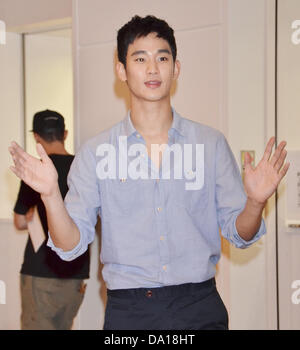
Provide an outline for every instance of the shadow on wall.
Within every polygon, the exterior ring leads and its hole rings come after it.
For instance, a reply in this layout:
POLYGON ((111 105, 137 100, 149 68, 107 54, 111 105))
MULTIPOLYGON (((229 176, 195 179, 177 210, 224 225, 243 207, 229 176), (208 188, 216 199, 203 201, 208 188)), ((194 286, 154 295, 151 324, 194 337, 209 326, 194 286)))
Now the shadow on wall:
MULTIPOLYGON (((221 237, 221 249, 222 255, 226 257, 230 262, 230 264, 243 266, 241 265, 246 265, 256 258, 261 252, 263 248, 263 244, 264 244, 261 239, 252 245, 248 248, 244 249, 237 248, 233 245, 228 242, 222 235, 221 237)), ((217 264, 217 274, 219 271, 219 267, 217 264)))
MULTIPOLYGON (((130 110, 130 97, 129 90, 127 86, 127 83, 122 82, 118 77, 116 72, 116 68, 115 68, 118 61, 118 57, 117 50, 115 50, 114 57, 114 71, 115 75, 114 90, 115 96, 120 99, 123 99, 125 104, 126 110, 130 110)), ((178 82, 176 79, 173 83, 171 90, 171 98, 176 94, 178 86, 178 82)))

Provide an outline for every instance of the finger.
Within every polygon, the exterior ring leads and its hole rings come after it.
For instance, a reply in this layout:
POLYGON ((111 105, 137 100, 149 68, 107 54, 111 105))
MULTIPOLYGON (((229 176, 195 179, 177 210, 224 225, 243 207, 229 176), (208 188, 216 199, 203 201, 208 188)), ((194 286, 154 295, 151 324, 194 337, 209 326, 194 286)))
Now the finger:
POLYGON ((14 164, 14 168, 20 170, 21 168, 20 162, 19 161, 17 157, 13 156, 12 155, 12 159, 14 164))
POLYGON ((281 154, 274 166, 275 170, 278 172, 284 163, 285 160, 287 155, 287 151, 284 149, 281 153, 281 154))
POLYGON ((12 158, 15 163, 19 157, 17 153, 15 151, 13 147, 10 147, 8 148, 12 158))
POLYGON ((245 171, 250 170, 248 169, 252 169, 252 164, 251 166, 252 159, 251 154, 250 156, 249 152, 246 152, 245 154, 244 163, 244 167, 245 171))
POLYGON ((20 146, 14 141, 12 141, 11 144, 11 148, 13 152, 13 154, 17 157, 23 158, 24 160, 29 161, 35 158, 30 155, 26 152, 25 153, 24 149, 20 146))
POLYGON ((8 148, 11 155, 11 157, 13 161, 15 166, 17 166, 17 158, 18 158, 15 153, 13 148, 11 147, 8 148))
POLYGON ((280 157, 281 155, 281 153, 286 145, 286 142, 284 141, 282 141, 276 149, 270 161, 270 163, 273 167, 274 166, 280 157))
POLYGON ((22 158, 17 156, 14 154, 12 157, 12 158, 14 162, 14 166, 12 166, 11 165, 10 170, 14 172, 16 176, 23 180, 25 180, 25 175, 26 171, 25 165, 26 161, 22 158))
POLYGON ((268 161, 271 155, 273 146, 274 146, 275 142, 275 138, 274 136, 270 138, 267 144, 262 160, 267 161, 268 161))
POLYGON ((15 155, 13 155, 12 158, 14 162, 15 168, 19 170, 19 171, 23 171, 24 170, 25 160, 20 157, 19 157, 15 155))
POLYGON ((48 161, 49 159, 49 158, 45 150, 41 144, 39 143, 37 143, 36 148, 37 152, 40 157, 42 161, 48 161))
POLYGON ((289 168, 290 164, 288 161, 283 167, 281 171, 279 172, 280 182, 281 180, 286 174, 289 168))
POLYGON ((12 166, 9 167, 9 168, 16 176, 22 180, 22 174, 16 167, 12 166))
MULTIPOLYGON (((21 148, 17 143, 13 141, 11 144, 10 151, 12 153, 14 162, 17 169, 24 173, 23 177, 26 172, 25 170, 27 170, 34 173, 36 170, 37 164, 40 163, 40 159, 37 158, 30 155, 21 148)), ((40 145, 37 149, 40 153, 44 160, 48 157, 42 145, 40 145)), ((23 179, 25 182, 24 178, 23 179)))
POLYGON ((8 149, 11 155, 15 154, 14 153, 14 148, 10 146, 9 148, 8 146, 8 149))

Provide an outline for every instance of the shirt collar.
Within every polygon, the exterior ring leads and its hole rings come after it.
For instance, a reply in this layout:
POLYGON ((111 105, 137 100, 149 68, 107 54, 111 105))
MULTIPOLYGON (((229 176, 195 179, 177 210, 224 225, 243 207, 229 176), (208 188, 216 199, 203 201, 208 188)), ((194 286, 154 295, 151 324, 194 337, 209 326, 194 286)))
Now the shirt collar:
MULTIPOLYGON (((184 136, 184 132, 183 119, 175 110, 172 106, 173 119, 169 132, 173 132, 174 129, 177 132, 182 136, 184 136)), ((130 111, 128 111, 127 115, 123 121, 122 126, 122 134, 125 136, 129 137, 133 135, 134 134, 138 134, 137 130, 135 129, 131 120, 130 111)))
POLYGON ((136 133, 137 135, 137 131, 134 127, 132 123, 130 115, 130 111, 128 111, 127 115, 123 121, 122 126, 122 134, 125 136, 129 137, 134 134, 136 133))
POLYGON ((170 130, 174 130, 180 134, 182 136, 184 136, 185 132, 184 134, 183 119, 180 115, 179 115, 173 107, 172 106, 173 118, 172 124, 170 130))

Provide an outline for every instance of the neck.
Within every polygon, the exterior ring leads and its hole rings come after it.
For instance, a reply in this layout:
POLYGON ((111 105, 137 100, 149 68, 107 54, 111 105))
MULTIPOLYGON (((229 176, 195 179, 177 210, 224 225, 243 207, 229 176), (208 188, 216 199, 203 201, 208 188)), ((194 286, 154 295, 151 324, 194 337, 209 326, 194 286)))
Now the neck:
POLYGON ((172 109, 170 103, 170 98, 160 101, 154 102, 135 100, 131 99, 131 119, 133 124, 135 128, 142 136, 149 137, 153 137, 161 135, 166 134, 171 126, 173 118, 172 115, 172 109))
POLYGON ((45 142, 41 142, 45 150, 48 155, 51 154, 58 154, 67 155, 69 154, 66 150, 63 143, 59 141, 55 141, 50 143, 45 142))

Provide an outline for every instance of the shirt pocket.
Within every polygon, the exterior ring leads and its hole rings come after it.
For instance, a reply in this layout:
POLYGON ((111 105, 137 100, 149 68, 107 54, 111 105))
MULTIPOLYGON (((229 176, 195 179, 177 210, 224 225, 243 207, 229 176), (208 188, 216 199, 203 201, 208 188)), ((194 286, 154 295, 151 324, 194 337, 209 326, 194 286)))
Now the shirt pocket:
POLYGON ((190 214, 193 215, 201 214, 201 213, 205 212, 208 207, 209 198, 209 194, 207 186, 203 186, 201 189, 197 190, 193 190, 187 191, 186 195, 187 199, 187 208, 190 214))
POLYGON ((120 179, 108 180, 105 182, 106 186, 106 197, 108 212, 109 217, 119 217, 132 216, 136 215, 140 211, 141 211, 145 203, 144 187, 144 183, 140 180, 135 180, 129 178, 125 179, 120 179))
POLYGON ((177 180, 173 183, 174 189, 172 190, 174 203, 175 205, 185 209, 190 215, 199 215, 205 212, 208 206, 209 202, 209 195, 208 186, 204 183, 201 189, 196 189, 188 190, 186 185, 188 181, 184 180, 177 180))

